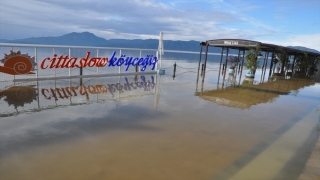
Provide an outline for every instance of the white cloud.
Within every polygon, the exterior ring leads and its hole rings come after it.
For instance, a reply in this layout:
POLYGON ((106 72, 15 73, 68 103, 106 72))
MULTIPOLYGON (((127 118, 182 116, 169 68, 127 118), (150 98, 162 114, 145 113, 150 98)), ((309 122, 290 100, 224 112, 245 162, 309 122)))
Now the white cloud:
POLYGON ((266 43, 270 43, 278 45, 287 46, 302 46, 306 47, 320 51, 320 33, 316 34, 310 34, 291 36, 287 37, 281 40, 270 40, 266 39, 264 40, 260 40, 261 42, 266 43))
MULTIPOLYGON (((157 38, 161 30, 165 35, 165 39, 178 40, 195 40, 200 41, 219 38, 236 38, 257 40, 263 42, 261 38, 271 41, 270 38, 283 35, 287 28, 285 24, 274 26, 271 20, 266 21, 255 15, 248 13, 263 7, 260 3, 256 3, 251 1, 245 3, 240 1, 204 0, 197 1, 191 0, 178 0, 174 1, 160 0, 123 0, 119 1, 109 0, 86 0, 82 1, 74 0, 32 0, 28 1, 22 0, 0 0, 0 39, 16 39, 29 37, 50 36, 60 36, 72 32, 81 32, 88 31, 106 39, 140 39, 157 38)), ((312 38, 299 36, 287 38, 285 42, 312 45, 311 47, 319 47, 316 41, 320 41, 318 37, 311 34, 312 38), (304 38, 308 38, 311 42, 306 43, 304 38)))
POLYGON ((74 31, 79 32, 86 31, 90 31, 107 39, 114 38, 142 38, 157 37, 161 30, 166 34, 176 34, 168 37, 175 37, 172 39, 189 40, 194 38, 205 37, 207 34, 221 28, 216 25, 218 21, 229 22, 242 22, 236 15, 220 11, 209 11, 205 12, 193 10, 179 9, 173 9, 172 6, 150 0, 144 0, 100 1, 96 0, 90 1, 63 1, 59 0, 33 1, 24 1, 20 0, 14 1, 5 0, 0 2, 0 23, 4 27, 1 34, 6 34, 12 38, 25 35, 25 37, 34 36, 56 36, 60 31, 60 35, 74 31), (16 30, 12 33, 12 29, 22 29, 24 30, 20 32, 16 30))

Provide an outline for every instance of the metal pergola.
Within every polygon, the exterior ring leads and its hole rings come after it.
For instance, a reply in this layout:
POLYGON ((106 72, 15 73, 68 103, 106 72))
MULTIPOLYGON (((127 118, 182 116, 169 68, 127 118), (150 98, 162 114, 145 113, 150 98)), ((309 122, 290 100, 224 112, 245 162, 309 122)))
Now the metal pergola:
MULTIPOLYGON (((244 58, 246 50, 253 48, 260 47, 260 51, 265 53, 264 69, 265 69, 268 61, 269 55, 271 52, 271 59, 269 75, 270 76, 272 71, 273 63, 273 59, 275 58, 275 54, 281 51, 285 51, 289 57, 293 56, 292 71, 293 71, 295 62, 297 57, 306 53, 307 53, 309 60, 314 59, 314 62, 317 57, 320 57, 320 53, 318 53, 307 51, 300 50, 293 48, 271 44, 248 40, 240 39, 216 39, 212 40, 208 40, 200 43, 200 56, 198 66, 198 71, 199 72, 202 54, 203 47, 206 47, 205 51, 204 64, 204 68, 202 76, 202 82, 204 82, 207 62, 208 58, 208 51, 209 46, 222 48, 221 53, 220 64, 219 73, 221 69, 222 58, 223 59, 224 50, 226 50, 225 66, 227 67, 229 52, 230 49, 238 50, 238 59, 242 54, 241 73, 242 73, 244 58)), ((285 64, 282 64, 282 72, 285 64)), ((197 82, 199 77, 199 73, 198 73, 197 82)))

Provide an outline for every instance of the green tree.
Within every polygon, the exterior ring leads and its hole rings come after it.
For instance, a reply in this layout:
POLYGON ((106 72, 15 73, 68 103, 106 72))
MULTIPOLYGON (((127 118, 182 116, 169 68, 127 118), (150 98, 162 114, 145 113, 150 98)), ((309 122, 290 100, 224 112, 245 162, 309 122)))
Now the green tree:
POLYGON ((246 62, 244 63, 244 67, 249 70, 248 74, 255 74, 256 69, 259 67, 259 60, 257 59, 258 55, 260 52, 260 45, 257 45, 256 48, 251 48, 247 51, 245 56, 246 62))
POLYGON ((281 74, 285 73, 284 72, 284 68, 285 66, 289 61, 289 57, 287 53, 284 49, 280 48, 277 54, 277 55, 279 62, 280 64, 281 62, 281 74))
POLYGON ((295 63, 296 61, 296 65, 298 65, 300 69, 304 72, 310 65, 310 62, 308 57, 308 53, 305 52, 303 55, 300 55, 297 57, 295 63))

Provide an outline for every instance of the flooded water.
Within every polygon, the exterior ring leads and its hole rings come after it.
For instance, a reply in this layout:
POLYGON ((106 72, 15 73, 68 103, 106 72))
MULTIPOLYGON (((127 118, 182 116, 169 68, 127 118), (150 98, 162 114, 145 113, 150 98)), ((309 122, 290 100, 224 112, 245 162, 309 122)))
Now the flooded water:
POLYGON ((227 179, 242 180, 297 179, 310 155, 319 134, 320 98, 320 83, 307 79, 269 77, 259 69, 254 80, 249 80, 239 75, 219 74, 218 64, 209 64, 203 85, 201 76, 197 84, 197 63, 177 61, 176 77, 172 78, 174 61, 166 61, 163 65, 166 69, 166 75, 123 76, 119 77, 103 77, 87 79, 55 80, 16 83, 8 82, 1 82, 0 93, 0 180, 48 179, 46 180, 68 179, 84 180, 91 179, 111 179, 196 180, 222 180, 227 179))

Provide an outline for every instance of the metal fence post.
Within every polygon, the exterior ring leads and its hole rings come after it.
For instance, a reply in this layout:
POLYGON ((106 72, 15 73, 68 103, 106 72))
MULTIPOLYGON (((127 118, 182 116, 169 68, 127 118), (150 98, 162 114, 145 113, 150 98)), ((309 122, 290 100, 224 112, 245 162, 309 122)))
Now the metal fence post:
MULTIPOLYGON (((121 72, 121 66, 119 66, 119 75, 121 72)), ((120 53, 119 57, 121 57, 122 51, 120 48, 120 53)))
MULTIPOLYGON (((138 69, 139 65, 136 65, 136 72, 140 72, 139 67, 138 69)), ((142 56, 142 51, 140 49, 140 59, 142 56)))
MULTIPOLYGON (((99 49, 97 49, 97 57, 99 57, 99 49)), ((99 74, 99 67, 97 65, 97 74, 99 74)))
MULTIPOLYGON (((159 52, 160 51, 156 51, 156 56, 158 59, 159 52)), ((155 69, 158 70, 158 63, 156 63, 156 65, 155 69)))
POLYGON ((37 59, 37 47, 35 47, 35 61, 37 65, 36 64, 37 68, 36 78, 38 78, 39 71, 37 59))
MULTIPOLYGON (((56 77, 56 68, 54 68, 54 77, 56 77)), ((53 48, 53 56, 55 53, 55 48, 53 48)))
MULTIPOLYGON (((13 80, 15 85, 15 80, 14 82, 15 78, 15 75, 13 75, 13 80)), ((12 50, 10 51, 13 51, 13 47, 9 48, 12 50)))
MULTIPOLYGON (((71 76, 71 72, 70 63, 69 61, 69 76, 71 76)), ((69 58, 71 58, 71 48, 69 48, 69 58)))

